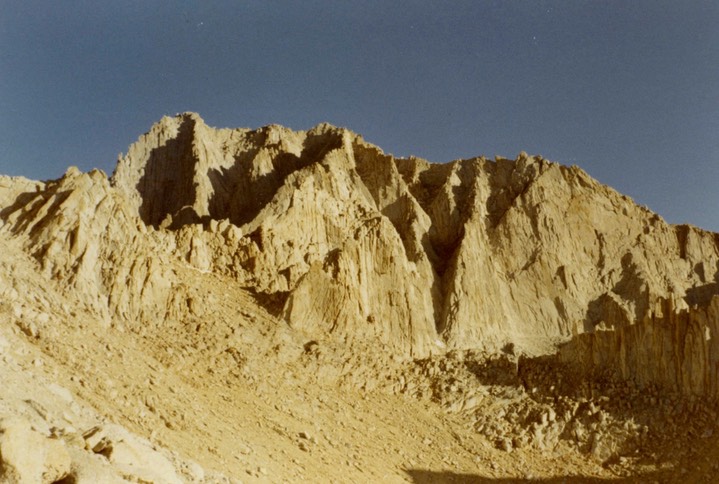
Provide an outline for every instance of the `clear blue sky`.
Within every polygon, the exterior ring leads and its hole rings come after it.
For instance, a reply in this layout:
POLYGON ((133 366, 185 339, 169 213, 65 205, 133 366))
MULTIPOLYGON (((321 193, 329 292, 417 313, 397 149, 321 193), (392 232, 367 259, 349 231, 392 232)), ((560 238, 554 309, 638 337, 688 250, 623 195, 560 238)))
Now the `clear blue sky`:
POLYGON ((190 110, 199 112, 210 125, 220 127, 258 127, 272 122, 303 130, 324 121, 352 129, 390 153, 401 156, 413 154, 434 161, 498 154, 513 158, 521 149, 566 164, 575 164, 674 223, 688 222, 719 232, 719 2, 711 1, 412 1, 132 1, 64 1, 0 0, 0 173, 43 179, 59 177, 68 165, 112 171, 118 154, 163 115, 190 110))

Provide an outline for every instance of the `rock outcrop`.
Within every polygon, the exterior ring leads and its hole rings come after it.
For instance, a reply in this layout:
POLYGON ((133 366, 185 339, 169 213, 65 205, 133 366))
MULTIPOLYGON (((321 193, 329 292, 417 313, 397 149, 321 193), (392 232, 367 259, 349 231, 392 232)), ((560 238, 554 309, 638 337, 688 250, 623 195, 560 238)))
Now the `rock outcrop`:
POLYGON ((641 477, 665 481, 664 464, 677 461, 692 468, 676 470, 680 482, 716 476, 716 404, 719 394, 719 235, 688 226, 674 226, 579 170, 522 153, 515 159, 480 157, 437 165, 418 158, 394 158, 350 131, 324 124, 299 133, 276 125, 256 129, 212 129, 195 113, 163 118, 121 156, 113 176, 70 168, 60 180, 38 181, 0 176, 0 461, 0 482, 201 482, 333 480, 402 481, 419 462, 435 469, 451 467, 496 478, 559 477, 551 467, 571 460, 575 472, 596 477, 643 472, 646 462, 656 462, 656 472, 641 477))
POLYGON ((594 374, 609 371, 617 380, 629 380, 644 388, 657 388, 679 394, 719 398, 719 342, 717 336, 719 329, 719 296, 714 296, 708 305, 677 309, 675 299, 660 300, 655 308, 640 320, 633 323, 607 328, 604 324, 596 331, 583 334, 563 346, 559 354, 563 360, 575 366, 589 378, 594 374))
POLYGON ((31 428, 29 422, 21 419, 5 419, 0 422, 0 482, 7 483, 29 484, 34 483, 52 483, 59 482, 69 476, 71 469, 71 460, 63 442, 59 440, 47 438, 31 428))
POLYGON ((716 312, 706 308, 719 289, 719 235, 688 226, 671 226, 653 213, 598 182, 576 167, 566 167, 522 152, 515 160, 478 158, 437 165, 417 158, 393 158, 350 131, 323 124, 303 133, 272 125, 255 130, 210 128, 197 114, 187 113, 159 121, 122 156, 110 180, 99 170, 84 174, 72 169, 60 180, 43 183, 1 178, 2 230, 24 240, 25 250, 37 259, 46 277, 63 281, 82 305, 97 315, 99 323, 141 331, 168 318, 182 319, 193 312, 212 312, 205 298, 190 298, 192 281, 181 280, 173 264, 194 269, 200 279, 221 273, 252 292, 274 314, 307 339, 333 337, 350 342, 374 342, 392 352, 419 357, 452 349, 516 347, 517 351, 532 354, 551 352, 554 344, 595 334, 591 350, 577 352, 579 360, 606 345, 596 329, 614 328, 626 346, 635 357, 622 363, 645 373, 648 380, 675 384, 689 391, 716 394, 716 348, 704 345, 706 356, 667 371, 666 352, 638 329, 679 325, 670 315, 652 316, 659 299, 677 300, 676 309, 697 307, 696 333, 715 332, 716 312))

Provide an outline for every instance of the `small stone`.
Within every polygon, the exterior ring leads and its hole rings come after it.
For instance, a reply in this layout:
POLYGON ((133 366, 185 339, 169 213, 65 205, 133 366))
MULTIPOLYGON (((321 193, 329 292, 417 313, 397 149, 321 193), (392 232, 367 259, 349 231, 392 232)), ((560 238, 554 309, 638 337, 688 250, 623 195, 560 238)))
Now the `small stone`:
POLYGON ((195 482, 202 482, 205 478, 205 472, 203 468, 197 463, 193 461, 188 461, 186 465, 186 469, 185 470, 189 477, 195 482))
POLYGON ((50 392, 59 397, 67 403, 72 403, 73 399, 72 393, 67 389, 55 383, 50 383, 47 387, 50 392))
POLYGON ((506 439, 501 439, 498 443, 498 447, 499 449, 509 453, 513 450, 512 442, 508 439, 504 438, 506 439))
POLYGON ((556 419, 556 413, 554 409, 552 408, 550 408, 548 412, 547 417, 549 422, 554 422, 556 419))

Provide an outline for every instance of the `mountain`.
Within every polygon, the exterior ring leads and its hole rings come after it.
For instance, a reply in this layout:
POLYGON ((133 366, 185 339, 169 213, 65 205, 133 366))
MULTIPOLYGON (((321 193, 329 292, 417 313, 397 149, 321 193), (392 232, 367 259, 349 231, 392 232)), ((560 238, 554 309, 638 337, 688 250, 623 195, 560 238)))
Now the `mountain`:
MULTIPOLYGON (((267 357, 275 368, 291 366, 313 354, 313 374, 297 377, 302 381, 344 383, 356 388, 392 387, 397 365, 420 365, 461 355, 498 355, 515 365, 515 379, 550 358, 585 382, 606 371, 620 380, 690 398, 715 399, 719 391, 719 243, 719 235, 686 225, 674 226, 578 169, 522 153, 515 159, 477 157, 438 165, 418 158, 395 158, 348 130, 323 124, 304 132, 273 125, 257 129, 214 129, 192 112, 159 121, 121 156, 112 176, 70 168, 61 179, 43 182, 0 176, 0 238, 7 247, 0 286, 5 312, 27 338, 44 340, 59 353, 67 332, 133 339, 138 356, 147 350, 157 361, 183 374, 221 373, 225 379, 244 378, 267 357), (334 356, 324 364, 318 347, 334 356)), ((176 418, 170 409, 157 417, 171 429, 176 418)), ((77 363, 69 356, 56 356, 66 370, 77 363)), ((402 375, 404 383, 390 392, 405 393, 410 375, 402 375)), ((471 411, 468 395, 458 406, 471 411)))

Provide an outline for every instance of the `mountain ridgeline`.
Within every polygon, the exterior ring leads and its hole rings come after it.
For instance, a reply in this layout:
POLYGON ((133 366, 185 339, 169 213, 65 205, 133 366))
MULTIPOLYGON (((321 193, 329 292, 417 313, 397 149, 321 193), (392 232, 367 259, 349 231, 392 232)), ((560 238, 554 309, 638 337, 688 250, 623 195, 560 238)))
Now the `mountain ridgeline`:
POLYGON ((642 384, 660 384, 685 393, 719 397, 719 235, 688 226, 673 226, 580 170, 521 153, 515 160, 477 158, 438 164, 415 158, 394 158, 350 131, 324 124, 299 132, 273 125, 254 130, 209 128, 197 114, 189 113, 161 119, 122 156, 112 177, 70 169, 60 180, 45 182, 0 178, 0 230, 20 239, 46 279, 62 281, 80 305, 97 315, 98 324, 137 332, 168 319, 180 320, 191 314, 212 318, 212 294, 202 292, 202 279, 219 275, 251 293, 282 323, 310 341, 330 338, 373 345, 400 356, 417 358, 458 349, 485 348, 535 355, 558 352, 568 363, 588 372, 605 367, 642 384), (183 278, 173 267, 178 261, 196 272, 197 278, 183 278))

